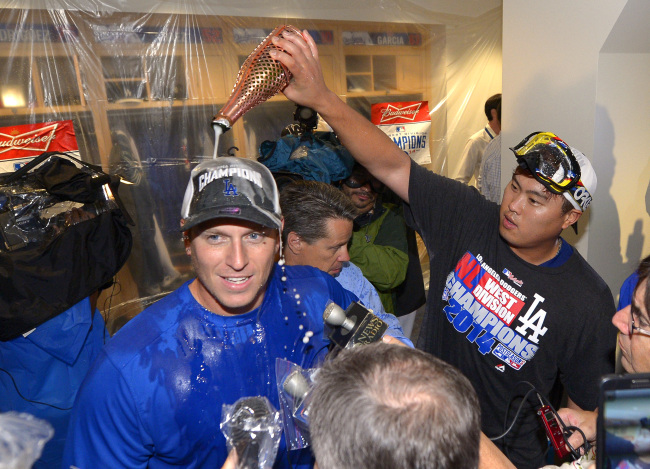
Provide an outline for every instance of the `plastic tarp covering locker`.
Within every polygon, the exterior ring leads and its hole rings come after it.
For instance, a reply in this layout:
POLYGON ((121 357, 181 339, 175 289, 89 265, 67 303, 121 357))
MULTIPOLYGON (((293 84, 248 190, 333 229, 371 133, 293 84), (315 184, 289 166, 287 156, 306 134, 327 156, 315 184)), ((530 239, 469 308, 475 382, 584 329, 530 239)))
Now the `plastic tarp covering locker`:
MULTIPOLYGON (((120 185, 120 197, 134 220, 132 253, 112 288, 103 292, 98 304, 112 333, 152 302, 194 276, 178 230, 182 197, 192 167, 215 153, 212 118, 228 100, 241 65, 260 42, 279 24, 308 30, 317 42, 326 83, 344 100, 370 119, 371 104, 427 101, 430 120, 428 147, 430 158, 419 163, 449 176, 468 137, 486 124, 482 106, 487 97, 501 91, 501 6, 470 16, 436 11, 433 2, 402 0, 347 2, 336 0, 315 3, 303 0, 270 2, 225 0, 209 1, 22 0, 0 3, 0 164, 7 162, 8 151, 32 150, 31 156, 47 150, 57 131, 50 131, 50 138, 30 139, 30 130, 44 124, 72 122, 79 158, 131 183, 120 185)), ((245 113, 219 140, 216 154, 258 159, 262 142, 279 140, 282 130, 295 123, 295 106, 280 93, 245 113)), ((421 245, 425 283, 428 279, 426 251, 421 245)))

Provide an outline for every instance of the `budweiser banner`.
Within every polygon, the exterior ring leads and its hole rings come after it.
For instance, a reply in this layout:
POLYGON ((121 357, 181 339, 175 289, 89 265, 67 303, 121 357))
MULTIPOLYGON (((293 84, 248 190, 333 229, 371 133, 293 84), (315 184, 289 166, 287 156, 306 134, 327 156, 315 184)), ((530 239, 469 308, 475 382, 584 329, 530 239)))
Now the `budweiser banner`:
POLYGON ((371 106, 371 121, 385 133, 406 153, 418 164, 425 164, 431 162, 429 146, 429 135, 431 124, 427 101, 416 101, 410 102, 377 103, 371 106))
POLYGON ((12 172, 42 153, 47 151, 78 152, 78 147, 72 120, 22 125, 0 128, 0 172, 12 172))

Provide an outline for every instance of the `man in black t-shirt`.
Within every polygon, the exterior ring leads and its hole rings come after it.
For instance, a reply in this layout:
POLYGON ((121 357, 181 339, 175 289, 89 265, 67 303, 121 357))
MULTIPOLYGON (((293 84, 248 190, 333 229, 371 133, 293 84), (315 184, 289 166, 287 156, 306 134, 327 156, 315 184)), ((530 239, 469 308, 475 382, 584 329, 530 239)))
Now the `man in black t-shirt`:
POLYGON ((543 465, 547 442, 536 412, 559 377, 569 397, 569 406, 592 410, 597 404, 597 382, 601 375, 612 372, 615 330, 610 322, 616 308, 609 288, 577 251, 561 238, 561 231, 575 224, 589 205, 596 188, 596 176, 587 158, 553 134, 540 132, 529 135, 513 149, 518 165, 499 205, 486 200, 474 189, 419 167, 380 130, 341 101, 324 83, 316 45, 306 31, 303 38, 296 35, 273 41, 281 49, 271 54, 293 73, 293 81, 283 92, 289 99, 315 109, 333 129, 345 147, 369 172, 404 200, 409 223, 421 234, 431 258, 431 277, 425 319, 417 346, 460 368, 472 382, 481 403, 483 433, 495 438, 509 426, 521 402, 523 408, 507 437, 494 440, 518 468, 535 468, 543 465))

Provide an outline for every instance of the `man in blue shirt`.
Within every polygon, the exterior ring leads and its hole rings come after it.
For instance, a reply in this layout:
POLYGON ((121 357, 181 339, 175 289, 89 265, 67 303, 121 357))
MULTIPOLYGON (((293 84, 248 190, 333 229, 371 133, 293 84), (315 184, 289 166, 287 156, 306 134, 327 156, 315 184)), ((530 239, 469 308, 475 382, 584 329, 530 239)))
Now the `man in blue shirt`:
MULTIPOLYGON (((393 314, 386 313, 376 289, 366 278, 359 267, 352 263, 348 251, 348 245, 352 236, 353 222, 358 212, 352 201, 343 192, 328 184, 316 181, 295 181, 283 187, 280 198, 284 221, 284 226, 282 234, 283 250, 287 265, 310 265, 330 274, 346 289, 354 293, 366 307, 370 309, 389 325, 388 334, 395 335, 402 335, 401 325, 393 314)), ((405 338, 403 342, 412 347, 411 341, 405 338)))
MULTIPOLYGON (((358 298, 345 290, 328 274, 307 266, 285 266, 274 261, 279 252, 282 223, 278 191, 270 171, 259 163, 242 158, 222 157, 202 163, 193 169, 182 206, 181 223, 186 248, 197 277, 142 312, 123 327, 111 340, 91 369, 81 389, 72 414, 64 458, 64 468, 118 468, 221 467, 229 451, 220 428, 222 405, 231 405, 242 397, 265 396, 279 409, 275 367, 277 357, 288 360, 304 368, 315 367, 327 352, 328 340, 324 337, 322 315, 329 299, 344 308, 358 298)), ((311 467, 312 457, 304 451, 288 453, 282 440, 274 468, 311 467)))

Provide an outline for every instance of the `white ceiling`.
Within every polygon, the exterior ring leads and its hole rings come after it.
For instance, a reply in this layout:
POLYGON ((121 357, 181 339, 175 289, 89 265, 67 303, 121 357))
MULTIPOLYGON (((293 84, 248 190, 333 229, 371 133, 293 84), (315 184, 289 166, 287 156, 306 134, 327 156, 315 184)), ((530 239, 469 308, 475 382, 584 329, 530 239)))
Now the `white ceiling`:
POLYGON ((502 5, 502 0, 409 0, 404 3, 412 3, 421 7, 437 13, 474 17, 479 16, 493 9, 502 5))
POLYGON ((270 13, 276 17, 281 11, 284 16, 291 17, 293 12, 314 11, 331 12, 335 13, 344 11, 348 19, 363 20, 364 16, 374 17, 381 16, 393 17, 397 19, 412 12, 422 11, 434 13, 476 17, 502 4, 502 0, 351 0, 274 0, 187 0, 183 1, 173 0, 113 0, 106 3, 121 3, 123 8, 132 8, 137 5, 147 8, 154 7, 175 10, 189 4, 203 5, 220 10, 232 10, 243 11, 252 16, 265 16, 270 13))
POLYGON ((449 15, 463 17, 476 17, 502 5, 502 0, 317 0, 122 0, 0 0, 0 8, 63 9, 103 11, 212 14, 231 16, 279 17, 368 21, 399 22, 436 22, 440 15, 449 15))

